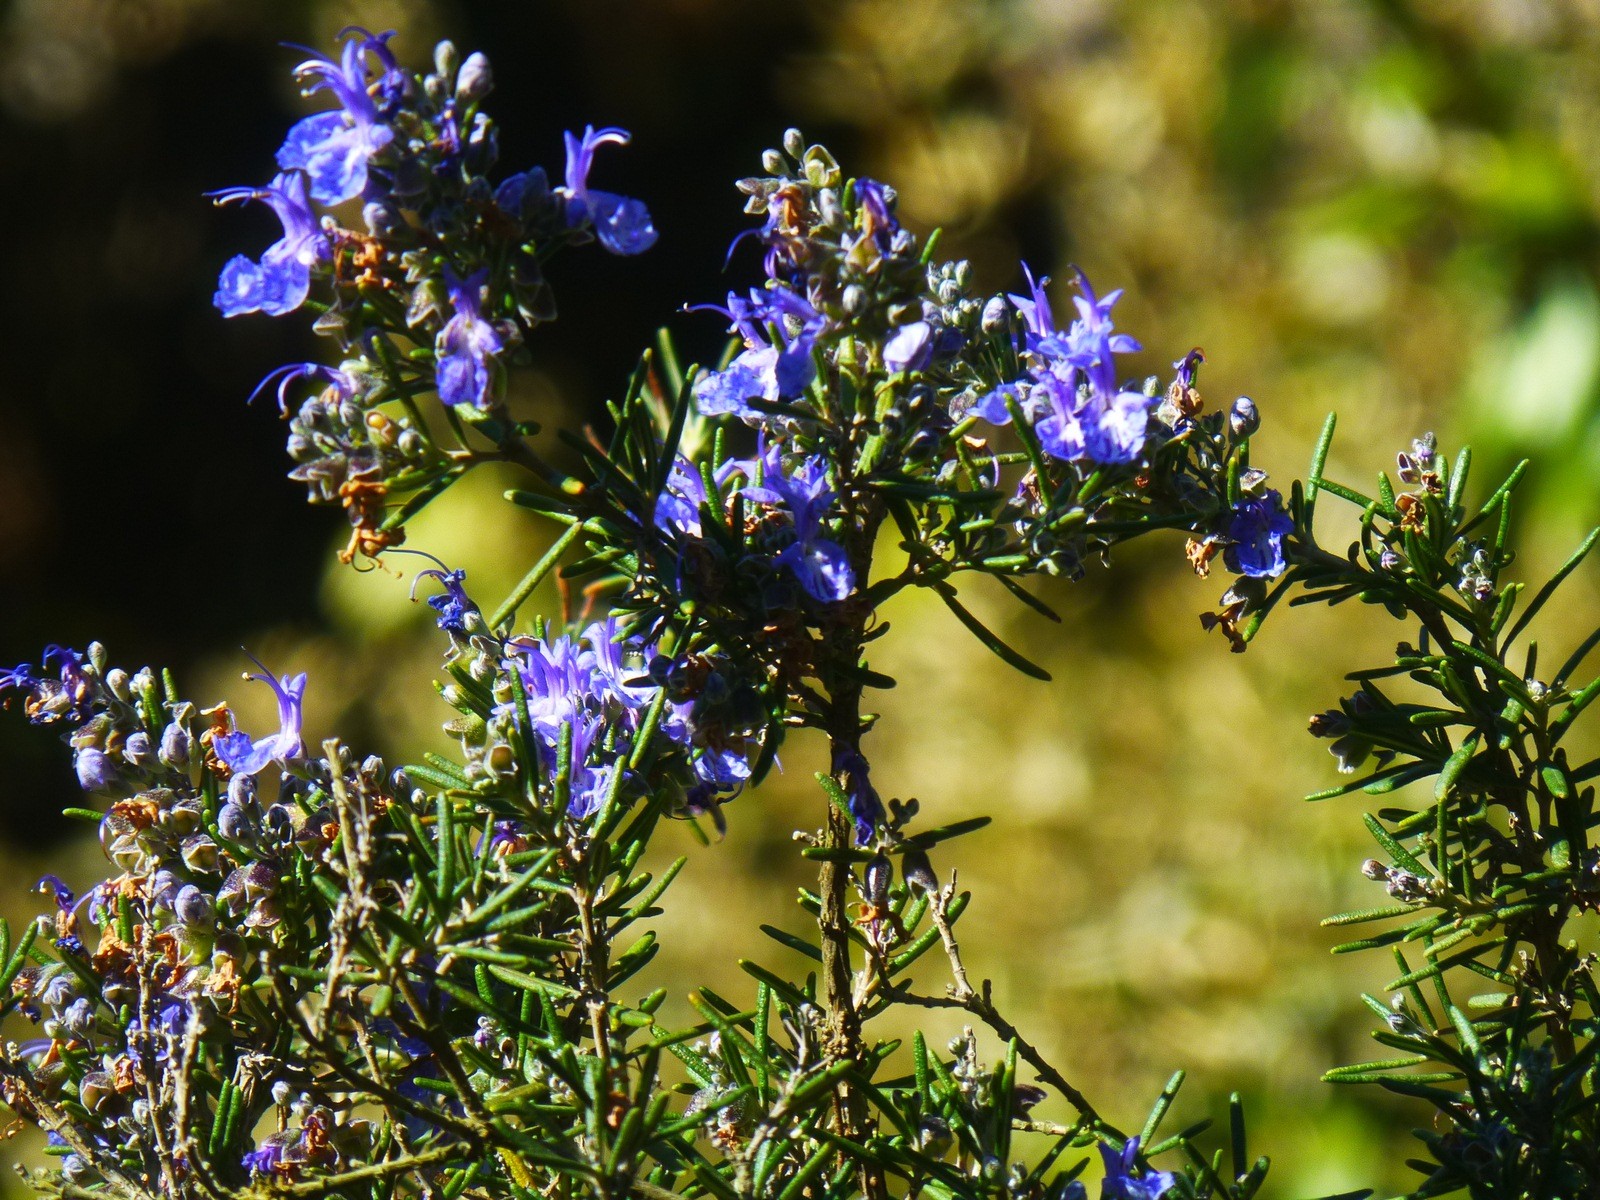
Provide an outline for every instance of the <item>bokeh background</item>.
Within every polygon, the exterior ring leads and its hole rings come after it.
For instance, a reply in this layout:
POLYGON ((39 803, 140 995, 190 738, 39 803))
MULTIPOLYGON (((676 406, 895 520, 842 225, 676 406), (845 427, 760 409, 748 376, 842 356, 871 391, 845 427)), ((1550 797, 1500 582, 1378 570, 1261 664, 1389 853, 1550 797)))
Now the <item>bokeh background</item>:
MULTIPOLYGON (((282 428, 270 403, 242 404, 261 374, 322 350, 296 322, 222 321, 209 304, 216 271, 230 254, 271 240, 269 214, 212 211, 202 191, 261 180, 297 104, 285 41, 326 46, 346 23, 398 29, 401 52, 420 59, 439 35, 492 56, 505 164, 559 166, 560 130, 593 121, 632 129, 636 145, 603 161, 605 186, 649 201, 663 237, 641 261, 568 254, 552 272, 563 317, 536 337, 533 392, 568 424, 596 414, 663 321, 702 359, 719 352, 717 322, 675 312, 746 282, 722 273, 724 247, 743 225, 732 184, 791 123, 830 143, 850 170, 894 182, 910 225, 945 229, 944 253, 971 258, 983 289, 1016 286, 1018 258, 1059 275, 1075 261, 1103 286, 1126 286, 1118 321, 1150 347, 1139 366, 1154 373, 1196 343, 1208 351, 1201 389, 1214 405, 1248 391, 1267 419, 1256 456, 1283 481, 1301 470, 1325 412, 1342 415, 1333 469, 1359 484, 1422 430, 1475 444, 1482 479, 1527 454, 1537 462, 1518 521, 1526 573, 1550 567, 1600 511, 1600 1, 1578 0, 828 0, 784 5, 732 0, 14 0, 0 4, 0 329, 0 662, 33 658, 40 643, 104 640, 123 665, 170 664, 196 699, 266 705, 238 682, 242 643, 279 669, 311 672, 308 729, 403 759, 444 742, 432 687, 440 642, 406 577, 339 567, 340 514, 310 509, 283 475, 282 428)), ((1186 1117, 1243 1092, 1281 1197, 1364 1185, 1402 1190, 1413 1107, 1317 1082, 1326 1067, 1371 1055, 1359 993, 1384 983, 1385 962, 1330 958, 1324 914, 1369 901, 1356 799, 1305 806, 1297 797, 1333 781, 1332 759, 1303 732, 1306 715, 1337 698, 1340 674, 1386 655, 1401 632, 1373 611, 1284 612, 1241 658, 1195 620, 1218 586, 1193 579, 1175 540, 1136 548, 1078 585, 1042 588, 1067 619, 1052 627, 973 588, 967 602, 1058 677, 1050 686, 1012 677, 933 605, 901 602, 875 665, 901 678, 871 744, 886 793, 919 797, 932 820, 994 813, 959 862, 978 898, 964 924, 970 966, 1106 1110, 1133 1121, 1177 1065, 1190 1070, 1186 1117)), ((675 828, 663 840, 693 859, 676 891, 658 976, 742 994, 736 957, 782 958, 752 933, 753 917, 794 926, 799 869, 789 833, 817 822, 816 748, 793 741, 782 774, 732 807, 730 836, 708 849, 675 828)), ((33 912, 25 884, 46 867, 85 883, 100 869, 92 835, 55 815, 77 799, 64 749, 13 715, 0 722, 0 911, 33 912)), ((477 595, 501 596, 550 538, 484 477, 414 523, 410 542, 466 567, 477 595)), ((1571 583, 1549 638, 1571 640, 1593 626, 1599 595, 1591 572, 1571 583)))

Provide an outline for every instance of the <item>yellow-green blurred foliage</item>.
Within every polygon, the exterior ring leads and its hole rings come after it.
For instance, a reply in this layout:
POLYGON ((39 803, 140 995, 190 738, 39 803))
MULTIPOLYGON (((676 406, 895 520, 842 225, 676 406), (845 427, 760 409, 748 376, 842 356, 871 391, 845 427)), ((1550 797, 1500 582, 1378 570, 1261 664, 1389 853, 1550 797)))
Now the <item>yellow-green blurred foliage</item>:
MULTIPOLYGON (((1474 440, 1481 483, 1525 453, 1536 461, 1519 528, 1522 574, 1548 569, 1595 517, 1600 357, 1600 4, 1590 0, 1254 0, 835 0, 792 8, 815 51, 773 56, 795 123, 850 127, 863 152, 849 167, 893 182, 910 224, 945 229, 942 254, 971 257, 984 289, 1015 287, 1019 253, 1062 278, 1075 261, 1102 287, 1126 286, 1118 323, 1144 340, 1151 373, 1197 343, 1209 354, 1200 389, 1213 405, 1248 391, 1266 420, 1256 456, 1286 488, 1330 408, 1342 417, 1331 469, 1359 486, 1414 435, 1436 428, 1447 451, 1474 440)), ((967 590, 973 609, 1057 677, 1049 686, 1017 678, 925 599, 897 601, 873 664, 900 679, 868 744, 884 794, 919 797, 930 822, 992 812, 994 826, 939 859, 978 894, 961 928, 971 971, 994 979, 997 998, 1093 1098, 1130 1121, 1178 1065, 1191 1070, 1190 1118, 1233 1087, 1244 1091, 1281 1195, 1362 1185, 1406 1187, 1407 1128, 1424 1114, 1372 1091, 1338 1091, 1317 1081, 1325 1068, 1369 1054, 1359 996, 1394 974, 1379 956, 1332 959, 1322 915, 1376 898, 1356 869, 1365 856, 1358 798, 1305 806, 1298 797, 1334 780, 1332 758, 1304 733, 1305 716, 1337 698, 1342 672, 1378 661, 1406 631, 1375 610, 1279 611, 1246 656, 1233 656, 1195 620, 1222 587, 1187 572, 1178 540, 1152 541, 1081 583, 1040 589, 1066 618, 1054 627, 981 587, 967 590)), ((784 749, 782 775, 732 804, 728 839, 705 850, 675 827, 663 839, 693 860, 670 898, 657 979, 745 995, 737 957, 784 961, 754 923, 799 924, 793 891, 805 881, 789 833, 818 823, 817 748, 799 736, 784 749)), ((445 711, 430 688, 441 643, 405 578, 338 567, 331 557, 324 598, 331 631, 240 630, 267 661, 312 673, 308 732, 362 731, 375 748, 401 757, 441 743, 445 711)), ((445 555, 487 605, 500 599, 547 541, 549 530, 497 500, 503 482, 484 478, 450 496, 413 525, 409 544, 445 555)), ((1546 640, 1580 637, 1599 612, 1593 572, 1572 582, 1546 640)), ((268 697, 231 682, 231 660, 193 688, 266 723, 268 697)), ((380 23, 398 6, 340 5, 338 14, 380 23)), ((686 5, 740 20, 740 0, 686 5)), ((636 347, 617 346, 618 386, 636 347)))

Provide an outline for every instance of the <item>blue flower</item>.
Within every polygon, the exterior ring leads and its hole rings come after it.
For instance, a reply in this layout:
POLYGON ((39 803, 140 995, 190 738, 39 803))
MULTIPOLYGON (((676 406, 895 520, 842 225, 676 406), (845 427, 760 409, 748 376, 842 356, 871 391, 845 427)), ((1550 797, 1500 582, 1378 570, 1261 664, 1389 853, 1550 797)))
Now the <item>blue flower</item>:
POLYGON ((1195 347, 1173 364, 1176 372, 1175 381, 1176 385, 1185 390, 1193 387, 1199 365, 1205 361, 1205 354, 1201 348, 1195 347))
POLYGON ((1115 289, 1102 298, 1097 296, 1083 271, 1073 268, 1081 295, 1073 298, 1080 317, 1073 323, 1068 336, 1068 352, 1088 358, 1101 358, 1109 365, 1109 353, 1136 353, 1143 347, 1130 335, 1113 333, 1110 311, 1123 294, 1122 289, 1115 289))
POLYGON ((229 261, 220 273, 214 304, 227 317, 259 311, 276 317, 298 310, 308 292, 312 267, 331 258, 331 246, 308 201, 306 176, 299 172, 280 173, 266 189, 232 188, 209 194, 218 205, 252 200, 268 203, 280 220, 284 235, 255 262, 240 254, 229 261))
POLYGON ((1153 399, 1141 392, 1121 389, 1116 380, 1115 355, 1140 350, 1139 342, 1126 335, 1114 333, 1109 312, 1121 295, 1120 289, 1100 298, 1081 272, 1076 273, 1081 294, 1074 300, 1078 316, 1064 333, 1057 327, 1045 290, 1048 279, 1035 277, 1024 264, 1030 294, 1009 296, 1024 318, 1022 353, 1026 374, 992 390, 974 403, 971 413, 1000 426, 1011 421, 1008 398, 1026 413, 1048 455, 1067 461, 1087 460, 1104 466, 1136 462, 1144 446, 1153 399))
POLYGON ((1243 499, 1235 505, 1225 535, 1233 542, 1224 550, 1224 560, 1229 569, 1239 574, 1270 579, 1279 575, 1287 568, 1282 539, 1294 529, 1294 521, 1284 509, 1280 492, 1268 488, 1262 496, 1243 499))
POLYGON ((1005 383, 982 396, 973 404, 969 412, 997 426, 1002 426, 1010 423, 1012 419, 1007 400, 1021 405, 1023 398, 1023 387, 1017 383, 1005 383))
POLYGON ((269 1175, 280 1172, 287 1173, 291 1168, 285 1161, 285 1150, 300 1136, 289 1131, 268 1136, 257 1149, 243 1154, 240 1165, 253 1174, 269 1175))
POLYGON ((895 234, 899 232, 900 226, 890 208, 891 200, 888 187, 877 181, 867 177, 856 180, 855 195, 866 219, 864 223, 866 233, 875 238, 881 248, 886 249, 895 234))
POLYGON ((59 876, 47 874, 40 878, 35 887, 40 891, 50 891, 60 912, 71 913, 75 904, 75 895, 59 876))
POLYGON ((762 423, 770 417, 749 405, 751 398, 775 402, 802 397, 816 375, 815 347, 826 326, 825 318, 810 302, 780 283, 765 290, 752 289, 747 300, 730 291, 725 308, 712 305, 701 306, 729 317, 731 331, 741 335, 747 347, 723 371, 704 374, 692 389, 702 415, 733 414, 750 423, 762 423))
POLYGON ((615 773, 622 768, 618 760, 591 762, 591 751, 602 739, 606 723, 596 716, 572 721, 568 815, 582 821, 597 811, 610 791, 615 773))
POLYGON ((395 96, 405 77, 386 44, 393 32, 377 37, 358 29, 346 43, 338 63, 320 54, 294 69, 309 95, 325 89, 340 103, 338 108, 304 118, 292 126, 276 158, 282 170, 302 170, 309 176, 311 197, 323 204, 335 204, 361 194, 367 186, 369 159, 393 141, 393 132, 381 119, 378 106, 369 88, 367 57, 372 54, 383 68, 379 88, 395 96))
POLYGON ((646 207, 641 201, 589 188, 588 178, 596 148, 607 143, 627 145, 632 136, 620 128, 610 127, 596 131, 593 126, 586 126, 581 139, 569 131, 564 135, 566 150, 565 187, 559 190, 565 201, 566 222, 570 228, 591 224, 596 237, 607 250, 620 255, 636 255, 649 249, 658 237, 646 207))
POLYGON ((664 487, 655 500, 653 521, 656 527, 667 532, 675 532, 695 537, 702 536, 701 508, 708 500, 705 483, 695 464, 680 454, 675 457, 664 487))
POLYGON ((694 772, 700 782, 718 790, 738 790, 750 778, 751 768, 745 751, 740 747, 732 745, 706 745, 694 759, 694 772))
POLYGON ((884 820, 884 812, 880 797, 870 779, 869 766, 864 756, 857 751, 842 748, 834 750, 832 768, 835 775, 842 775, 850 809, 855 825, 855 839, 858 845, 864 845, 871 839, 874 828, 884 820))
POLYGON ((74 767, 81 786, 88 792, 105 790, 116 775, 111 760, 98 748, 91 746, 83 746, 76 750, 74 756, 74 767))
POLYGON ((23 663, 9 670, 0 671, 0 693, 9 690, 31 690, 37 686, 40 681, 30 663, 23 663))
POLYGON ((787 506, 793 518, 795 540, 775 555, 774 564, 788 567, 806 592, 817 601, 825 603, 842 601, 854 592, 856 580, 847 552, 837 542, 822 536, 825 529, 823 522, 836 495, 827 480, 826 465, 818 455, 804 459, 788 472, 784 472, 779 448, 775 444, 760 456, 761 482, 743 487, 743 495, 760 503, 787 506))
POLYGON ((415 599, 416 585, 424 578, 436 579, 444 588, 442 592, 428 597, 426 603, 438 613, 437 627, 449 633, 465 634, 468 615, 479 611, 477 606, 466 593, 464 589, 465 572, 461 569, 448 570, 441 563, 438 569, 426 569, 418 573, 412 588, 412 599, 415 599))
POLYGON ((253 776, 275 761, 281 764, 298 755, 302 747, 303 700, 307 681, 305 673, 276 679, 258 660, 252 659, 263 673, 247 677, 269 684, 277 697, 280 726, 278 732, 259 739, 252 739, 241 730, 215 736, 213 746, 218 757, 234 775, 253 776))
MULTIPOLYGON (((546 639, 518 638, 507 644, 507 663, 520 676, 529 720, 546 765, 554 763, 563 735, 571 738, 568 815, 581 820, 593 814, 618 782, 646 714, 663 690, 639 664, 653 658, 654 648, 627 634, 614 616, 585 627, 580 635, 546 639)), ((737 791, 751 771, 739 747, 740 738, 711 736, 699 727, 693 703, 670 701, 664 706, 656 733, 663 743, 681 746, 692 762, 695 782, 711 791, 737 791)), ((496 709, 498 717, 515 716, 516 706, 507 703, 496 709)))
POLYGON ((1176 1174, 1151 1170, 1136 1178, 1132 1173, 1136 1168, 1140 1142, 1138 1136, 1128 1139, 1119 1153, 1103 1142, 1099 1146, 1105 1168, 1105 1177, 1102 1184, 1102 1200, 1156 1200, 1177 1184, 1176 1174))
POLYGON ((933 330, 928 321, 916 321, 901 327, 884 344, 883 357, 885 367, 892 373, 922 370, 931 358, 934 345, 933 330))
POLYGON ((489 408, 493 402, 491 392, 493 358, 505 348, 505 339, 495 325, 484 318, 482 311, 482 293, 488 274, 485 267, 462 281, 446 270, 446 281, 454 314, 441 330, 436 340, 437 368, 437 391, 441 401, 450 406, 469 403, 479 408, 489 408))
POLYGON ((526 221, 544 207, 551 195, 547 174, 542 167, 534 167, 528 171, 516 173, 504 179, 496 188, 494 194, 495 203, 506 215, 520 222, 526 221))

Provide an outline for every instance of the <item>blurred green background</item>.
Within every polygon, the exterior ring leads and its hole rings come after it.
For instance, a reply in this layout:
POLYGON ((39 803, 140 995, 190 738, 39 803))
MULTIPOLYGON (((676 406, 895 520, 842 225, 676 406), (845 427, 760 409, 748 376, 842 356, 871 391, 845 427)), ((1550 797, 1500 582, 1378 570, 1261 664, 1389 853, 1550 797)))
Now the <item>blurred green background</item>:
MULTIPOLYGON (((637 144, 603 164, 606 186, 649 201, 663 237, 638 263, 569 254, 553 277, 564 316, 536 338, 527 394, 570 423, 597 412, 663 319, 701 359, 719 351, 716 322, 673 313, 746 281, 720 272, 724 246, 743 225, 732 184, 791 123, 831 143, 851 171, 892 181, 912 226, 945 228, 944 254, 969 257, 986 291, 1016 286, 1018 257, 1061 277, 1076 262, 1102 287, 1126 286, 1118 323, 1145 341, 1140 374, 1204 346, 1203 392, 1213 405, 1249 392, 1266 418, 1256 457, 1286 486, 1330 408, 1342 415, 1333 471, 1359 485, 1421 431, 1476 444, 1480 482, 1527 454, 1537 465, 1519 516, 1524 576, 1552 567, 1600 510, 1600 2, 1596 0, 839 0, 785 6, 720 0, 447 3, 442 0, 14 0, 0 6, 0 189, 7 214, 0 303, 9 346, 0 394, 0 661, 27 659, 42 642, 105 639, 121 664, 171 663, 192 695, 267 719, 267 699, 238 683, 241 642, 278 669, 311 672, 307 730, 403 758, 444 742, 432 687, 440 641, 404 577, 339 567, 340 516, 308 510, 286 480, 276 414, 241 403, 261 373, 320 348, 293 323, 221 321, 208 304, 216 269, 231 253, 270 241, 270 216, 213 213, 201 190, 262 180, 296 103, 284 41, 325 45, 348 22, 399 30, 402 53, 420 58, 440 35, 492 56, 506 168, 558 163, 560 129, 590 121, 632 128, 637 144)), ((978 613, 1057 675, 1051 686, 1016 678, 953 625, 941 606, 899 601, 874 664, 901 679, 869 744, 884 793, 921 798, 928 820, 995 814, 958 862, 978 897, 963 926, 969 966, 1106 1111, 1132 1122, 1177 1065, 1190 1069, 1189 1118, 1242 1090, 1281 1197, 1366 1185, 1401 1191, 1415 1109, 1371 1091, 1339 1091, 1317 1081, 1326 1067, 1371 1055, 1358 994, 1390 976, 1385 961, 1330 958, 1321 916, 1377 898, 1361 876, 1360 801, 1298 802, 1334 779, 1331 758, 1304 733, 1305 716, 1337 698, 1342 672, 1375 662, 1404 631, 1373 611, 1282 612, 1242 658, 1195 620, 1221 586, 1193 579, 1174 540, 1138 547, 1078 585, 1041 588, 1067 619, 1052 627, 979 588, 966 597, 978 613)), ((800 870, 789 834, 818 821, 817 748, 797 739, 784 750, 785 773, 732 806, 727 841, 704 850, 676 826, 662 840, 692 858, 669 916, 659 978, 743 995, 737 956, 782 960, 753 933, 754 918, 794 927, 800 870)), ((93 838, 52 815, 75 799, 64 750, 14 716, 0 724, 3 911, 33 912, 24 882, 48 866, 81 887, 101 872, 93 838)), ((410 543, 465 567, 477 596, 497 600, 549 539, 537 521, 497 502, 501 482, 479 477, 412 525, 410 543)), ((1572 582, 1547 641, 1581 637, 1600 610, 1592 571, 1572 582)))

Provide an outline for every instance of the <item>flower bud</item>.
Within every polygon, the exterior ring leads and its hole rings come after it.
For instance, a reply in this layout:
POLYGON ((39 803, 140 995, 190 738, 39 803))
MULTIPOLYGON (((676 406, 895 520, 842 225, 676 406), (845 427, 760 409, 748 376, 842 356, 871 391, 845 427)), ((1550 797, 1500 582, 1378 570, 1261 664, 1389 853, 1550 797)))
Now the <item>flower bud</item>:
POLYGON ((155 758, 154 748, 148 734, 142 731, 137 731, 128 737, 124 744, 122 753, 125 760, 134 766, 143 767, 151 764, 155 758))
POLYGON ((1009 328, 1011 319, 1009 304, 1003 295, 996 295, 985 304, 981 319, 981 328, 985 334, 993 336, 1009 328))
POLYGON ((493 89, 493 75, 489 60, 480 52, 472 52, 462 64, 456 85, 456 98, 464 104, 472 104, 482 100, 493 89))
POLYGON ((111 1075, 103 1071, 96 1071, 85 1075, 79 1087, 79 1099, 84 1108, 93 1113, 100 1113, 116 1101, 117 1093, 111 1075))
POLYGON ((362 210, 363 221, 371 234, 375 237, 382 237, 400 232, 404 224, 403 219, 392 206, 382 201, 373 200, 365 204, 362 210))
POLYGON ((939 884, 926 853, 919 849, 913 848, 905 851, 901 858, 901 867, 902 875, 908 885, 915 889, 930 893, 938 890, 939 884))
POLYGON ((59 1010, 71 1004, 76 997, 73 986, 73 978, 67 974, 60 974, 53 977, 40 994, 40 1001, 48 1007, 59 1010))
POLYGON ((167 726, 162 735, 159 752, 160 761, 166 766, 177 768, 187 766, 190 757, 191 738, 185 729, 176 721, 167 726))
POLYGON ((287 807, 279 802, 268 807, 264 815, 264 827, 270 839, 280 843, 288 842, 293 836, 293 822, 287 807))
POLYGON ((839 230, 845 228, 846 220, 843 208, 836 193, 830 189, 820 192, 817 196, 817 205, 823 225, 830 229, 839 230))
POLYGON ((232 841, 248 842, 253 840, 256 832, 245 808, 238 804, 230 803, 223 806, 218 815, 218 828, 222 835, 232 841))
POLYGON ((93 792, 106 789, 114 775, 111 763, 103 752, 93 747, 82 747, 75 752, 74 765, 80 784, 85 791, 93 792))
POLYGON ((80 1036, 88 1034, 94 1028, 94 1006, 88 998, 80 997, 70 1004, 62 1016, 63 1023, 71 1030, 80 1036))
POLYGON ((868 864, 865 871, 862 892, 864 900, 871 905, 880 906, 887 902, 889 888, 893 878, 892 864, 883 854, 877 854, 868 864))
POLYGON ((454 77, 459 61, 458 51, 452 42, 446 39, 438 42, 434 50, 433 58, 436 73, 447 79, 454 77))
POLYGON ((229 779, 227 794, 228 803, 232 805, 247 806, 254 800, 256 792, 256 785, 253 777, 246 775, 235 775, 229 779))
POLYGON ((1234 402, 1230 410, 1228 419, 1230 431, 1235 439, 1243 439, 1249 437, 1259 428, 1260 422, 1259 414, 1253 400, 1247 396, 1240 396, 1234 402))
POLYGON ((762 153, 762 166, 771 175, 780 175, 784 173, 786 165, 783 155, 778 150, 768 149, 762 153))
POLYGON ((181 923, 192 928, 207 928, 213 923, 215 916, 214 906, 210 898, 197 885, 186 885, 178 892, 173 905, 174 914, 181 923))
POLYGON ((805 144, 803 136, 797 128, 788 128, 783 135, 783 148, 790 157, 796 160, 800 159, 804 152, 805 144))

